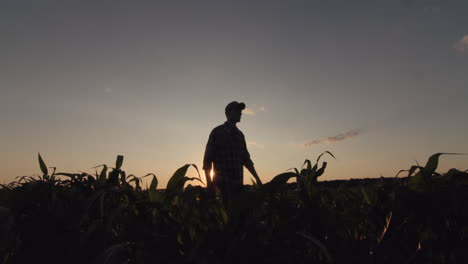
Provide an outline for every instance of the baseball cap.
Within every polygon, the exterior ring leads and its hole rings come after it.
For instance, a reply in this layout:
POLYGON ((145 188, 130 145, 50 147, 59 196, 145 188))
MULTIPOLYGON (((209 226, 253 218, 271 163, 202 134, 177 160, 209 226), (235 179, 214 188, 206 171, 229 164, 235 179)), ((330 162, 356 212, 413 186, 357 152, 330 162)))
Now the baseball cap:
POLYGON ((232 101, 234 102, 230 102, 225 108, 225 111, 226 113, 230 111, 232 109, 237 109, 244 110, 246 107, 247 106, 243 103, 242 102, 240 103, 236 101, 232 101))

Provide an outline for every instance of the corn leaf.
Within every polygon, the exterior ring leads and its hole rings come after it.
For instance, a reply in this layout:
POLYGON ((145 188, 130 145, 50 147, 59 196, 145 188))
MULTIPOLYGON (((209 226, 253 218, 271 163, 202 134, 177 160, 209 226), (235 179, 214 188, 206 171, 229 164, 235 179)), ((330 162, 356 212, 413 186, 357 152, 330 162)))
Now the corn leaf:
MULTIPOLYGON (((177 191, 180 190, 180 186, 179 186, 184 179, 185 176, 188 169, 191 165, 192 164, 187 164, 178 169, 176 171, 173 175, 168 182, 166 189, 167 192, 177 191)), ((182 188, 183 190, 183 185, 182 188)))
POLYGON ((324 154, 328 154, 334 158, 336 161, 336 157, 329 151, 326 151, 324 152, 318 156, 316 163, 318 163, 320 159, 324 154))
POLYGON ((43 175, 47 175, 48 174, 48 170, 46 165, 41 156, 39 152, 38 155, 38 156, 40 168, 43 174, 43 175))
POLYGON ((276 176, 269 182, 264 185, 267 189, 271 190, 275 190, 282 187, 286 184, 288 180, 292 178, 297 177, 297 174, 292 172, 286 172, 276 176))
POLYGON ((99 181, 104 182, 105 182, 107 173, 107 166, 105 165, 103 165, 103 168, 98 178, 99 181))
POLYGON ((306 167, 306 169, 310 170, 312 166, 311 163, 311 161, 307 159, 306 159, 303 164, 302 167, 303 169, 304 165, 308 165, 306 167))
POLYGON ((117 157, 115 170, 116 169, 120 169, 123 163, 123 161, 124 157, 122 155, 118 155, 117 157))
POLYGON ((158 185, 158 181, 156 176, 154 175, 153 174, 153 178, 150 185, 150 190, 156 190, 158 185))
POLYGON ((158 200, 158 196, 157 189, 158 181, 155 175, 153 175, 153 178, 150 185, 149 190, 148 188, 149 198, 150 202, 154 202, 158 200))
POLYGON ((438 166, 439 158, 442 155, 465 155, 461 153, 436 153, 429 157, 429 158, 424 168, 424 171, 426 175, 430 176, 434 173, 438 166))
POLYGON ((323 175, 324 172, 327 166, 327 162, 323 162, 322 167, 316 172, 315 179, 316 179, 322 175, 323 175))

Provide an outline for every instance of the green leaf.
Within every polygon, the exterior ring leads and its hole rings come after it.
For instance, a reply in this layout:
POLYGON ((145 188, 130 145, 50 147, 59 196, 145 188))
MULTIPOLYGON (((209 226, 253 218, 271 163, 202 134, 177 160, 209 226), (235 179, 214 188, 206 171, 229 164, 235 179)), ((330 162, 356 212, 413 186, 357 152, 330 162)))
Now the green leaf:
POLYGON ((158 181, 156 176, 154 175, 153 174, 153 178, 150 185, 150 190, 156 190, 158 185, 158 181))
POLYGON ((166 192, 181 191, 182 191, 183 187, 183 184, 181 187, 180 185, 183 180, 184 182, 184 178, 188 169, 191 165, 192 164, 187 164, 176 170, 176 171, 173 175, 168 182, 166 189, 166 192))
POLYGON ((267 190, 273 191, 285 186, 288 180, 292 178, 297 177, 297 174, 292 172, 286 172, 276 176, 269 182, 265 184, 264 185, 267 190))
POLYGON ((334 158, 336 161, 336 157, 329 151, 326 151, 324 152, 318 156, 316 163, 318 163, 320 159, 324 154, 328 154, 334 158))
POLYGON ((412 176, 414 172, 418 169, 421 170, 422 168, 422 167, 415 165, 413 166, 408 170, 408 174, 407 178, 408 177, 412 176))
POLYGON ((56 173, 55 175, 60 176, 64 176, 72 178, 76 177, 78 174, 69 173, 65 173, 59 172, 60 173, 56 173))
POLYGON ((107 180, 108 183, 114 185, 118 185, 119 183, 119 175, 120 173, 118 169, 113 169, 109 174, 109 176, 107 180))
POLYGON ((393 214, 391 210, 390 212, 386 217, 386 222, 384 227, 380 235, 377 239, 378 242, 380 243, 387 232, 389 227, 390 221, 391 223, 392 216, 393 214))
POLYGON ((126 182, 126 175, 125 171, 121 171, 119 172, 120 174, 120 180, 122 184, 125 184, 126 182))
POLYGON ((54 169, 53 170, 53 171, 51 175, 52 175, 53 178, 54 176, 56 171, 56 167, 49 167, 54 169))
POLYGON ((140 183, 140 182, 138 178, 135 182, 135 189, 137 190, 141 190, 140 183))
POLYGON ((149 173, 141 177, 139 178, 142 179, 149 176, 157 176, 153 173, 149 173))
POLYGON ((48 170, 46 165, 41 156, 39 152, 38 155, 38 156, 40 168, 44 176, 48 174, 48 170))
POLYGON ((309 174, 313 175, 314 174, 316 173, 318 167, 318 163, 316 163, 309 172, 309 174))
POLYGON ((295 173, 299 175, 300 175, 299 170, 296 168, 294 168, 295 173))
POLYGON ((193 180, 200 182, 202 184, 204 184, 202 180, 198 178, 194 177, 184 177, 183 182, 184 184, 182 186, 186 183, 184 182, 191 181, 195 181, 193 180))
POLYGON ((315 180, 323 174, 327 166, 327 162, 323 162, 322 166, 316 173, 314 179, 315 177, 315 180))
POLYGON ((425 175, 430 176, 434 173, 438 166, 439 158, 442 155, 465 155, 461 153, 436 153, 429 157, 429 158, 424 168, 424 171, 425 175))
POLYGON ((398 177, 400 173, 408 171, 409 170, 402 170, 398 171, 399 172, 395 175, 396 179, 398 177))
POLYGON ((201 181, 201 178, 199 170, 196 164, 190 164, 196 169, 198 176, 198 177, 201 181))
POLYGON ((126 180, 128 184, 132 184, 130 183, 135 182, 135 189, 140 190, 141 190, 140 185, 140 183, 141 179, 132 174, 128 175, 126 180))
POLYGON ((124 157, 122 155, 118 155, 117 158, 116 162, 116 166, 115 169, 120 169, 122 165, 124 157))
POLYGON ((290 168, 286 170, 286 172, 292 170, 296 171, 294 172, 298 174, 299 174, 299 170, 296 168, 290 168))
POLYGON ((368 205, 372 205, 372 201, 370 200, 369 196, 362 185, 361 186, 361 191, 363 195, 365 200, 368 204, 368 205))
POLYGON ((428 180, 424 177, 423 176, 422 171, 420 170, 413 176, 408 178, 407 183, 409 188, 413 190, 420 191, 424 191, 424 190, 426 186, 426 180, 428 180))
POLYGON ((103 168, 98 178, 99 181, 101 182, 105 182, 107 173, 107 166, 105 165, 103 165, 103 168))
POLYGON ((419 169, 423 169, 422 167, 416 165, 412 166, 409 170, 401 170, 394 176, 397 177, 403 172, 408 172, 408 173, 407 177, 411 177, 416 170, 419 169))
POLYGON ((150 186, 148 190, 149 198, 150 202, 155 202, 159 200, 158 198, 158 194, 157 189, 158 181, 155 175, 153 175, 153 178, 151 182, 150 186))
POLYGON ((452 177, 458 175, 462 175, 465 173, 461 171, 454 168, 453 168, 451 169, 450 169, 446 172, 444 176, 447 177, 452 177))

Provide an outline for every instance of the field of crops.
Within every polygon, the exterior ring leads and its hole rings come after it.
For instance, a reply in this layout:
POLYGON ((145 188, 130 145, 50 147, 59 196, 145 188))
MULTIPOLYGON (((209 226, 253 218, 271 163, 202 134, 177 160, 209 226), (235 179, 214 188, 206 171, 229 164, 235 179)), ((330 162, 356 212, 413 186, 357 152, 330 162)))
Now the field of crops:
POLYGON ((150 188, 141 189, 141 178, 127 174, 122 170, 123 156, 118 156, 115 167, 101 166, 95 175, 62 173, 51 172, 39 155, 39 164, 43 175, 39 177, 23 177, 12 183, 0 186, 0 263, 258 263, 468 263, 468 172, 454 169, 442 174, 436 172, 441 153, 432 155, 424 166, 415 165, 394 178, 361 179, 342 181, 316 181, 324 173, 327 163, 319 161, 323 155, 333 155, 327 152, 318 157, 315 163, 306 160, 303 167, 277 176, 264 185, 249 185, 229 203, 221 201, 218 194, 202 186, 192 186, 194 181, 200 182, 202 178, 190 178, 185 176, 188 169, 198 169, 193 165, 186 165, 175 171, 165 190, 158 190, 158 180, 153 174, 150 188))

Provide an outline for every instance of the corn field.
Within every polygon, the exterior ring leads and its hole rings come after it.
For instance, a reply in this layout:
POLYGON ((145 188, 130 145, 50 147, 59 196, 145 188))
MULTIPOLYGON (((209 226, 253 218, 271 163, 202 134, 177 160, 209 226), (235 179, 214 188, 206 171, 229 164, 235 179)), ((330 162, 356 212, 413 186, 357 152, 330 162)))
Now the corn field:
POLYGON ((441 174, 436 172, 440 156, 448 153, 433 154, 424 166, 415 165, 392 178, 360 179, 336 181, 317 181, 325 172, 327 163, 319 161, 324 154, 334 158, 331 152, 325 152, 313 162, 306 160, 301 169, 295 169, 276 176, 269 182, 262 185, 247 185, 241 193, 228 202, 221 200, 219 194, 204 186, 201 177, 186 177, 188 169, 199 170, 195 165, 188 164, 180 168, 173 174, 164 190, 158 189, 157 176, 150 174, 140 177, 128 175, 122 170, 123 156, 118 156, 114 167, 100 165, 95 175, 57 172, 55 168, 47 167, 40 154, 38 158, 42 176, 21 178, 0 187, 0 263, 267 263, 468 263, 468 172, 453 169, 441 174), (143 177, 152 178, 149 188, 141 188, 143 177), (201 186, 193 186, 193 182, 202 182, 201 186))

